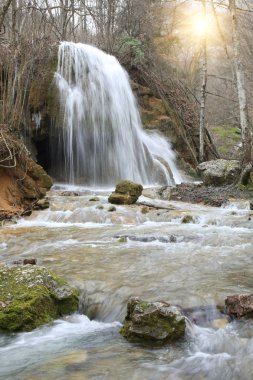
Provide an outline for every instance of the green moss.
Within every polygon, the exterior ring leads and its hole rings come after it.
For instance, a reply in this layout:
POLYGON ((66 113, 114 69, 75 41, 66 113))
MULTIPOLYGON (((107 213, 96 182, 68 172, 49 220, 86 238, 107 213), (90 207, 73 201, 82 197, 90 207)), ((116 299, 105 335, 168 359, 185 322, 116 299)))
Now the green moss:
POLYGON ((77 310, 78 306, 78 291, 72 288, 62 279, 50 272, 46 268, 40 267, 28 266, 22 267, 1 267, 0 270, 0 328, 7 331, 29 331, 62 315, 71 313, 77 310))
POLYGON ((48 90, 45 97, 46 107, 47 114, 51 116, 49 117, 55 118, 59 113, 59 103, 58 98, 59 98, 58 94, 58 90, 55 84, 55 83, 52 82, 48 87, 48 90))
POLYGON ((237 153, 235 149, 235 146, 239 144, 241 140, 241 133, 240 129, 234 126, 228 125, 217 125, 219 126, 215 126, 211 127, 217 147, 218 151, 221 156, 221 157, 228 158, 234 158, 237 153))
MULTIPOLYGON (((128 313, 124 325, 120 330, 120 334, 130 341, 138 341, 163 342, 171 342, 183 336, 185 332, 185 318, 178 314, 173 309, 169 313, 163 314, 155 304, 139 300, 133 300, 128 305, 128 313)), ((170 306, 164 306, 168 308, 170 306)))
POLYGON ((39 73, 32 82, 30 88, 28 102, 30 109, 34 112, 40 112, 43 116, 48 115, 51 117, 55 117, 57 113, 58 107, 58 91, 54 83, 54 75, 57 69, 58 59, 57 55, 57 51, 55 51, 53 57, 48 60, 48 64, 43 66, 39 73))
POLYGON ((46 174, 45 174, 41 176, 39 182, 40 187, 47 189, 50 189, 51 188, 53 184, 52 180, 50 176, 46 174))
POLYGON ((124 194, 128 194, 131 196, 135 196, 139 197, 141 195, 143 188, 141 184, 138 184, 131 181, 125 180, 123 181, 119 181, 121 182, 117 183, 115 191, 117 193, 124 194))
POLYGON ((240 190, 245 191, 251 191, 249 192, 253 191, 253 184, 243 185, 241 183, 240 188, 240 190))
POLYGON ((150 303, 149 303, 145 301, 140 300, 138 304, 138 307, 142 309, 144 311, 148 309, 149 306, 150 308, 150 303))

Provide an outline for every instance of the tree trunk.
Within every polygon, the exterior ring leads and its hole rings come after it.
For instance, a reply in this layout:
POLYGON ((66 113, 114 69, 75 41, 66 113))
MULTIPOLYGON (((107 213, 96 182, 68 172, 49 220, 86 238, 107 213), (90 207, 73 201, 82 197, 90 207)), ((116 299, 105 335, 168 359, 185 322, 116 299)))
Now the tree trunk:
MULTIPOLYGON (((207 44, 206 29, 203 36, 202 45, 202 81, 200 97, 200 115, 199 136, 199 161, 202 162, 204 161, 204 151, 205 129, 205 116, 206 96, 207 74, 207 44)), ((206 20, 206 0, 202 0, 203 12, 203 19, 206 20)))
POLYGON ((0 33, 2 29, 4 24, 5 17, 9 9, 12 2, 12 0, 7 0, 7 1, 3 6, 2 11, 0 13, 0 33))
POLYGON ((230 10, 232 18, 233 47, 233 54, 237 89, 239 105, 240 117, 240 122, 242 141, 242 151, 243 153, 242 158, 242 162, 243 168, 252 161, 251 131, 250 131, 248 114, 247 97, 245 85, 245 77, 244 68, 240 56, 240 50, 241 50, 239 34, 238 23, 238 18, 236 8, 236 0, 229 0, 230 10))

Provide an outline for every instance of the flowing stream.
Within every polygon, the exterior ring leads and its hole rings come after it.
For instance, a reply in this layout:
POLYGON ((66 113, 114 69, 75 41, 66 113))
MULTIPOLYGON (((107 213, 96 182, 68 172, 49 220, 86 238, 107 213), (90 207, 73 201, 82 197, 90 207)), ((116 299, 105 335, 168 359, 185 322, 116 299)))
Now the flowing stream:
POLYGON ((253 380, 253 323, 249 321, 234 321, 230 323, 216 310, 216 305, 223 305, 226 295, 252 291, 252 273, 253 221, 249 219, 250 210, 247 203, 235 203, 219 209, 200 205, 192 205, 142 197, 140 201, 155 205, 147 210, 144 205, 118 206, 112 212, 106 198, 109 192, 71 188, 66 190, 81 191, 80 196, 60 195, 64 188, 58 185, 49 195, 51 206, 48 210, 34 213, 30 216, 15 223, 3 226, 0 238, 0 262, 10 263, 15 260, 36 257, 39 264, 51 269, 81 290, 80 308, 81 312, 51 323, 32 332, 6 335, 0 333, 0 378, 6 380, 82 380, 86 379, 107 380, 130 379, 165 380, 253 380), (155 347, 129 343, 121 337, 118 331, 124 318, 127 300, 131 296, 139 296, 146 300, 163 300, 190 310, 190 317, 195 323, 188 322, 187 333, 184 339, 176 343, 162 347, 155 347), (193 218, 190 224, 182 224, 182 217, 190 214, 193 218))
POLYGON ((79 43, 63 42, 59 45, 58 64, 55 80, 59 92, 60 102, 60 111, 56 125, 52 127, 52 136, 58 136, 51 145, 53 149, 54 175, 67 183, 93 185, 113 185, 119 180, 126 179, 145 184, 173 184, 181 182, 181 176, 175 165, 175 154, 164 137, 154 132, 148 133, 143 130, 137 105, 129 83, 128 75, 115 58, 92 46, 79 43))

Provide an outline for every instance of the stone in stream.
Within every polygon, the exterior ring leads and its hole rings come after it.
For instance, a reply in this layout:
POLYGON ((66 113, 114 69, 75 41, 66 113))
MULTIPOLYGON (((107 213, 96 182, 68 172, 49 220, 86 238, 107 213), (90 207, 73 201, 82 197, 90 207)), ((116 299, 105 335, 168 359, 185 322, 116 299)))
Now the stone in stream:
POLYGON ((36 265, 37 263, 37 259, 33 258, 27 258, 29 259, 24 259, 23 261, 23 265, 29 265, 27 264, 32 265, 36 265))
POLYGON ((131 341, 147 341, 165 343, 174 341, 180 338, 184 335, 186 326, 185 317, 180 313, 179 309, 164 302, 146 302, 138 298, 133 298, 128 301, 127 308, 127 313, 124 324, 120 331, 123 337, 131 341))
POLYGON ((236 295, 228 296, 225 300, 226 311, 228 315, 239 318, 244 317, 253 317, 253 294, 238 294, 240 295, 236 295))
POLYGON ((18 331, 29 331, 39 326, 49 322, 64 315, 72 313, 76 311, 78 307, 78 291, 70 286, 61 278, 50 272, 46 268, 32 265, 16 266, 10 267, 6 266, 0 267, 0 329, 11 332, 18 331))
POLYGON ((193 216, 190 215, 186 215, 182 218, 181 223, 186 224, 195 222, 194 221, 194 220, 193 216))
POLYGON ((125 181, 120 181, 116 186, 115 192, 111 193, 108 199, 109 203, 116 204, 126 204, 124 205, 134 204, 142 193, 143 188, 142 185, 135 183, 131 181, 123 180, 125 181))
POLYGON ((169 239, 164 237, 145 236, 124 235, 123 236, 119 235, 114 235, 113 237, 120 240, 118 241, 121 242, 125 242, 128 240, 140 242, 144 243, 148 243, 156 241, 158 241, 162 243, 176 242, 176 237, 172 236, 169 239), (172 237, 172 241, 171 239, 172 237))

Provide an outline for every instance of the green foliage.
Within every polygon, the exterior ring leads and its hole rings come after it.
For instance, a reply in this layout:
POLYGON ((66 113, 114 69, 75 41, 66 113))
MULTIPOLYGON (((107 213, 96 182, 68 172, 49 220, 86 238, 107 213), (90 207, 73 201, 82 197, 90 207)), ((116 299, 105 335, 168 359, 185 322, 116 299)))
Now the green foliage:
POLYGON ((139 38, 132 37, 128 35, 125 35, 121 37, 120 42, 121 43, 120 54, 122 54, 128 57, 130 62, 129 62, 132 66, 140 64, 143 64, 145 61, 145 57, 144 46, 143 42, 138 39, 139 38))
POLYGON ((212 131, 214 135, 218 150, 222 158, 229 158, 227 159, 237 158, 239 152, 235 150, 235 146, 239 144, 241 140, 241 133, 240 129, 234 126, 230 125, 217 125, 219 126, 214 126, 212 127, 212 131))

